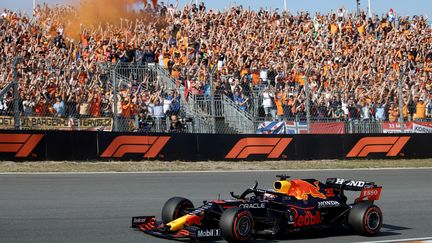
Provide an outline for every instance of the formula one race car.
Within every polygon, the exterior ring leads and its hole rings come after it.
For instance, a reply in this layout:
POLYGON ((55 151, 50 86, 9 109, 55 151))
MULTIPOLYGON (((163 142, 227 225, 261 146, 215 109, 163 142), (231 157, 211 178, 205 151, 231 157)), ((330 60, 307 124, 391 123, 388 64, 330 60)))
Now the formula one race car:
POLYGON ((379 207, 374 205, 374 201, 379 199, 382 188, 371 182, 360 181, 336 178, 328 178, 325 184, 313 179, 297 179, 289 180, 288 176, 280 175, 274 183, 274 190, 263 190, 257 188, 258 184, 256 181, 253 187, 246 190, 240 195, 231 194, 233 200, 204 201, 203 205, 195 208, 190 200, 180 197, 173 197, 166 202, 162 209, 162 221, 156 221, 155 216, 141 216, 132 218, 132 226, 150 235, 167 239, 190 241, 215 240, 224 239, 229 242, 245 241, 253 237, 268 234, 276 236, 305 229, 318 228, 340 225, 349 225, 354 232, 362 235, 371 236, 375 235, 379 232, 383 222, 383 216, 379 207), (361 191, 360 196, 351 204, 347 204, 347 198, 344 194, 344 190, 361 191))

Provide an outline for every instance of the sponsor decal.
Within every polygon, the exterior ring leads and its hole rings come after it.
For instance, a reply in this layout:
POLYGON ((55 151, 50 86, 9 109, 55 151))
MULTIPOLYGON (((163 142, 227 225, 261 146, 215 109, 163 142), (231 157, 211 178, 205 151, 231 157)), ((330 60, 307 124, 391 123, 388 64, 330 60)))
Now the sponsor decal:
POLYGON ((332 188, 325 188, 326 196, 329 197, 334 197, 335 196, 334 191, 334 189, 332 188))
POLYGON ((136 228, 137 227, 142 227, 143 230, 149 230, 155 227, 156 220, 154 216, 140 216, 136 217, 133 217, 132 220, 132 227, 136 228))
POLYGON ((239 207, 243 208, 254 209, 261 208, 265 208, 265 203, 251 203, 247 204, 240 204, 239 207))
MULTIPOLYGON (((432 133, 432 122, 404 122, 403 125, 403 133, 432 133)), ((383 129, 383 133, 402 133, 401 124, 398 122, 384 122, 382 125, 383 129)))
POLYGON ((364 187, 365 183, 364 181, 350 181, 346 183, 347 186, 360 187, 364 187))
POLYGON ((126 154, 131 153, 144 154, 144 158, 155 158, 160 152, 169 140, 171 138, 168 136, 117 136, 105 150, 100 157, 107 158, 121 158, 126 154))
POLYGON ((0 116, 0 129, 14 129, 15 127, 14 117, 12 116, 0 116))
POLYGON ((367 157, 371 153, 386 153, 386 157, 393 157, 398 156, 400 152, 404 147, 409 140, 410 140, 410 136, 404 136, 400 137, 367 137, 360 139, 347 155, 346 158, 367 157))
POLYGON ((403 127, 404 133, 410 133, 414 132, 412 130, 413 122, 405 122, 401 125, 401 123, 397 122, 384 122, 382 123, 383 133, 402 133, 402 131, 401 127, 402 127, 403 127))
POLYGON ((313 212, 306 210, 308 211, 305 211, 301 214, 295 210, 294 222, 293 227, 304 227, 317 225, 321 223, 321 218, 320 211, 316 210, 314 214, 313 212))
POLYGON ((217 237, 221 237, 221 229, 198 229, 197 232, 197 238, 206 238, 217 237))
MULTIPOLYGON (((97 131, 112 131, 113 122, 112 118, 103 117, 95 118, 72 118, 50 117, 40 117, 24 116, 20 118, 21 123, 20 124, 21 129, 26 130, 74 130, 97 131)), ((0 116, 0 129, 13 129, 15 125, 14 118, 9 116, 0 116)))
POLYGON ((147 220, 147 218, 133 218, 133 223, 145 223, 147 220))
POLYGON ((348 181, 344 179, 337 178, 335 182, 335 184, 341 185, 343 184, 348 186, 359 187, 364 187, 366 183, 367 182, 362 181, 358 181, 350 180, 348 181))
POLYGON ((44 135, 42 134, 0 134, 0 152, 7 153, 16 153, 15 156, 17 158, 24 158, 28 157, 33 150, 37 146, 44 135))
POLYGON ((244 138, 239 140, 225 157, 227 159, 244 159, 248 158, 251 154, 263 154, 267 155, 267 158, 272 159, 276 159, 280 157, 283 152, 292 140, 292 138, 271 138, 258 137, 254 138, 244 138))
POLYGON ((335 207, 339 207, 340 205, 340 203, 336 201, 320 201, 322 202, 318 202, 318 208, 324 208, 335 207))
POLYGON ((425 125, 418 123, 413 123, 413 132, 416 133, 432 133, 432 127, 430 126, 425 125))
POLYGON ((335 182, 335 184, 337 184, 342 185, 345 181, 345 179, 337 178, 335 182))
POLYGON ((360 196, 357 200, 361 199, 366 198, 370 201, 372 201, 379 200, 382 189, 383 188, 378 187, 376 188, 366 188, 362 190, 360 196))
POLYGON ((320 191, 319 182, 317 181, 314 182, 314 185, 306 181, 300 180, 291 180, 291 187, 288 192, 288 195, 294 197, 299 200, 308 200, 310 195, 311 197, 317 198, 326 199, 326 196, 322 193, 320 191))
POLYGON ((198 226, 202 225, 202 222, 201 221, 203 217, 201 216, 195 215, 191 214, 193 215, 188 215, 185 220, 185 223, 183 223, 187 226, 194 226, 192 225, 198 226))

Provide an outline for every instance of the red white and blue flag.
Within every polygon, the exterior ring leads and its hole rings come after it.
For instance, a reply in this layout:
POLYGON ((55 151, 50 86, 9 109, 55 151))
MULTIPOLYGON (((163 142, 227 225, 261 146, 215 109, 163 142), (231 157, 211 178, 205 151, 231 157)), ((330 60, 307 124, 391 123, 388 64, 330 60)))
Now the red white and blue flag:
POLYGON ((257 134, 285 134, 285 124, 284 122, 270 121, 261 123, 258 127, 257 134))

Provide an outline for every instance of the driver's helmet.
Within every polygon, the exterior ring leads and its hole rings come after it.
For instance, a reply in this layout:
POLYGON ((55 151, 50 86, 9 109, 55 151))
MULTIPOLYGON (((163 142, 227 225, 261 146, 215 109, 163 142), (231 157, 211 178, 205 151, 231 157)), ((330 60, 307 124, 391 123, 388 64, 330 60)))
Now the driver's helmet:
MULTIPOLYGON (((275 198, 277 196, 271 193, 265 192, 263 196, 263 200, 271 200, 275 198)), ((270 192, 275 192, 275 190, 269 189, 271 190, 267 190, 270 192)))

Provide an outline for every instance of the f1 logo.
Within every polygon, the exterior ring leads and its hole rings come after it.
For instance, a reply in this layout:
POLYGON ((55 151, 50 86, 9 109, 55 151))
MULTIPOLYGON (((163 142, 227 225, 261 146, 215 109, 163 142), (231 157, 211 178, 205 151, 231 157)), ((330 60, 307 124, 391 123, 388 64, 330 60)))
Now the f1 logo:
POLYGON ((108 158, 120 158, 129 153, 133 153, 144 154, 144 158, 155 158, 166 144, 170 138, 169 136, 117 136, 111 143, 102 154, 101 157, 108 158))
POLYGON ((394 157, 398 155, 410 138, 411 137, 405 136, 403 137, 367 137, 360 139, 347 155, 346 157, 350 158, 359 157, 365 157, 369 155, 369 153, 387 153, 385 157, 394 157))
POLYGON ((282 153, 286 148, 292 140, 292 138, 264 138, 258 137, 256 138, 244 138, 238 141, 228 154, 224 157, 227 159, 244 159, 248 158, 251 154, 264 154, 268 155, 267 158, 278 159, 282 153))
POLYGON ((44 135, 42 134, 0 134, 0 151, 5 153, 9 152, 14 153, 16 152, 15 157, 19 157, 24 158, 28 157, 35 147, 37 146, 44 135))

